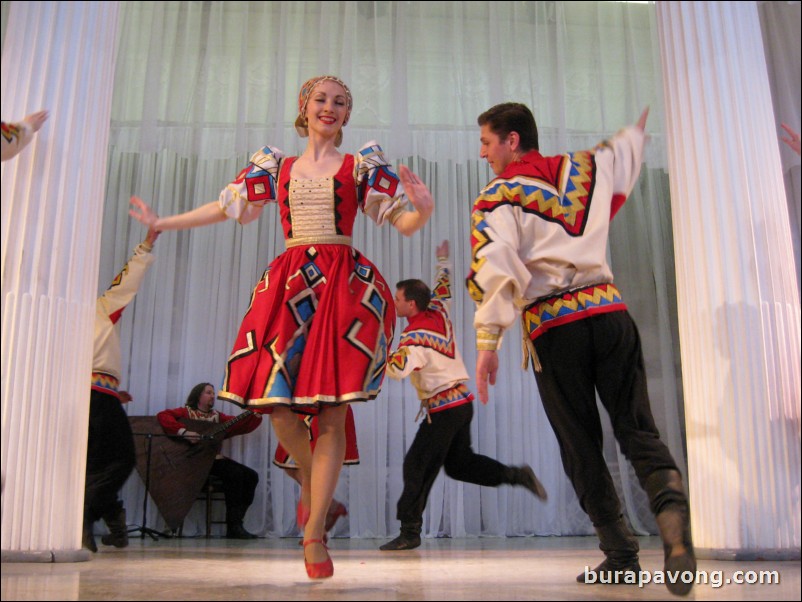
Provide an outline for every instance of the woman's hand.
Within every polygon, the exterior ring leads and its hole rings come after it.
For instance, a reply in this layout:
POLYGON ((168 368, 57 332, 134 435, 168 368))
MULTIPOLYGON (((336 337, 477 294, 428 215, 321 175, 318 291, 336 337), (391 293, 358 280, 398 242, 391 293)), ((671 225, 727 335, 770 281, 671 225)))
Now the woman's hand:
POLYGON ((129 215, 144 225, 150 230, 158 231, 156 224, 159 218, 157 213, 146 203, 140 197, 132 196, 129 203, 136 209, 129 210, 129 215))
POLYGON ((399 177, 409 200, 415 209, 415 211, 403 213, 393 224, 404 236, 410 236, 425 225, 434 210, 434 201, 429 190, 419 177, 414 174, 405 166, 400 165, 399 170, 399 177))
POLYGON ((428 188, 419 177, 402 164, 399 168, 399 176, 408 198, 417 211, 425 217, 424 224, 432 214, 434 207, 434 202, 431 194, 428 188))

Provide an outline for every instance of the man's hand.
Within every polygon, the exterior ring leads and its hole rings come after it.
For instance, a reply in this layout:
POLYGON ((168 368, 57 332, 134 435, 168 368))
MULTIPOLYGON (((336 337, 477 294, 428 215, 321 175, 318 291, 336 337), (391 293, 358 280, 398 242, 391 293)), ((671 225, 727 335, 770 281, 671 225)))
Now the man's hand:
POLYGON ((193 444, 197 443, 201 439, 201 435, 196 432, 187 430, 183 433, 183 437, 193 444))
POLYGON ((23 120, 26 124, 30 125, 33 131, 33 132, 37 132, 42 126, 47 119, 49 115, 48 110, 43 110, 26 116, 23 120))
POLYGON ((482 404, 487 404, 489 400, 488 381, 490 385, 495 385, 496 381, 496 377, 499 365, 497 351, 479 350, 477 355, 476 376, 479 398, 482 404))
POLYGON ((449 254, 450 249, 449 248, 449 240, 444 240, 436 249, 436 257, 439 259, 448 259, 450 255, 449 254))
POLYGON ((645 126, 648 116, 650 108, 647 106, 644 110, 639 119, 636 125, 639 128, 643 131, 645 131, 645 126))

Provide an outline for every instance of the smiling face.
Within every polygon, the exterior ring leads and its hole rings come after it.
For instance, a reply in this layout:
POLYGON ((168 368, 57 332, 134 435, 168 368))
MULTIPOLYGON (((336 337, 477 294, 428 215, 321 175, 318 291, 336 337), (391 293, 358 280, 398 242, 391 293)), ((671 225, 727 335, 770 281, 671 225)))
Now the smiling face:
POLYGON ((505 169, 515 158, 514 147, 515 136, 511 133, 503 140, 491 129, 489 124, 481 125, 480 140, 480 157, 486 159, 492 170, 497 176, 502 174, 505 169))
POLYGON ((343 126, 348 110, 348 103, 347 94, 344 88, 336 82, 331 80, 325 80, 314 86, 306 106, 306 115, 309 131, 325 137, 334 137, 343 126))

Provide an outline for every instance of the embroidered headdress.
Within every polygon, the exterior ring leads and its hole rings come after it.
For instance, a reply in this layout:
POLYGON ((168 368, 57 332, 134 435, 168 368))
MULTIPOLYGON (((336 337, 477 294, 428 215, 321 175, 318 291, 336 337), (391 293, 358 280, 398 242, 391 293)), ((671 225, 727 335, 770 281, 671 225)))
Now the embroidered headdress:
MULTIPOLYGON (((343 127, 349 122, 352 106, 352 97, 349 89, 345 83, 337 77, 329 75, 312 77, 304 83, 300 90, 298 100, 298 115, 295 121, 295 127, 300 137, 308 137, 309 133, 305 114, 309 99, 315 86, 324 81, 333 81, 340 85, 344 90, 346 95, 346 114, 343 123, 343 127)), ((342 131, 340 131, 335 142, 336 146, 339 146, 342 140, 342 131)))

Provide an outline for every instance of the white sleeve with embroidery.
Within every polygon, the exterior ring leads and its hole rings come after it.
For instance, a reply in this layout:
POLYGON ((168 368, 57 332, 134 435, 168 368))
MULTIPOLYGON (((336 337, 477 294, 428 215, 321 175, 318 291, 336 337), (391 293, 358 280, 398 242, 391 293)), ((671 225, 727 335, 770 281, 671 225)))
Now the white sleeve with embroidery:
POLYGON ((240 172, 236 179, 223 189, 219 196, 219 205, 221 210, 227 218, 234 219, 243 225, 252 221, 259 217, 265 204, 276 200, 280 164, 284 157, 283 152, 279 149, 265 146, 251 157, 249 165, 240 172))
POLYGON ((23 150, 33 137, 33 131, 32 127, 24 122, 12 123, 2 122, 0 128, 2 131, 2 141, 1 160, 4 161, 13 157, 23 150))
POLYGON ((125 308, 135 296, 147 271, 156 258, 141 244, 136 247, 132 256, 114 280, 111 285, 97 300, 97 306, 108 316, 125 308))
POLYGON ((380 226, 387 222, 394 223, 405 210, 408 201, 403 186, 387 160, 380 146, 374 141, 369 141, 360 149, 355 157, 355 179, 362 211, 380 226))
POLYGON ((638 179, 641 168, 645 138, 645 134, 639 127, 630 126, 621 130, 611 138, 596 148, 596 162, 613 160, 613 193, 628 196, 633 189, 638 179))
POLYGON ((396 380, 400 380, 412 374, 415 370, 423 367, 427 364, 425 349, 419 346, 411 345, 400 347, 389 356, 386 371, 387 375, 396 380))
POLYGON ((483 194, 476 200, 472 216, 472 263, 468 283, 469 292, 477 305, 474 320, 474 326, 477 332, 477 349, 494 350, 498 348, 503 331, 510 327, 520 314, 514 302, 522 297, 532 276, 519 256, 519 228, 516 213, 521 209, 505 204, 498 205, 491 212, 479 209, 483 194))

